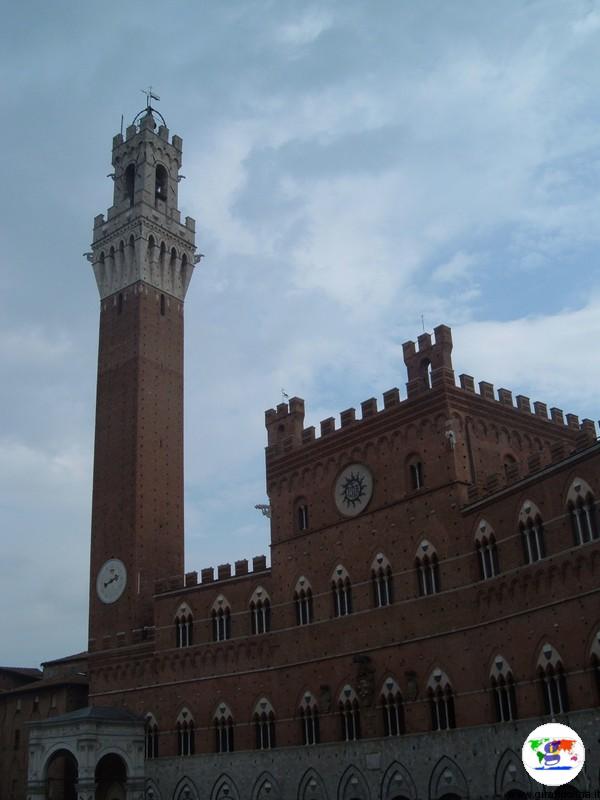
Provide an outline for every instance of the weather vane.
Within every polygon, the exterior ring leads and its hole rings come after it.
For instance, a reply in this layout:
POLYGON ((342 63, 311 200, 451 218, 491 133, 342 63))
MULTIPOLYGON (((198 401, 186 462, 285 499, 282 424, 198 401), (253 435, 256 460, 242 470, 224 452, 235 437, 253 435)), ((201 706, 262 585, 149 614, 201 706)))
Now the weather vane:
POLYGON ((160 102, 160 97, 152 92, 153 86, 149 86, 148 88, 140 91, 146 95, 147 103, 147 108, 151 109, 151 100, 153 99, 160 102))

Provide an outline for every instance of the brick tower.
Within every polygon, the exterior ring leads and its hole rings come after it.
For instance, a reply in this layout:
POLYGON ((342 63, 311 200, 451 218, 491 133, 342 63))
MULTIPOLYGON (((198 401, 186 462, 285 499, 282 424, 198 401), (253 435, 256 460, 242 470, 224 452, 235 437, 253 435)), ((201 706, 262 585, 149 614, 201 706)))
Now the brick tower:
POLYGON ((195 221, 189 217, 181 224, 177 200, 182 158, 182 139, 176 136, 171 137, 162 116, 148 104, 125 133, 114 136, 112 153, 114 201, 106 216, 95 217, 92 250, 88 257, 92 263, 100 297, 100 320, 93 490, 89 634, 91 651, 101 650, 145 637, 145 628, 153 625, 152 598, 156 579, 184 573, 183 458, 183 303, 195 263, 195 221))

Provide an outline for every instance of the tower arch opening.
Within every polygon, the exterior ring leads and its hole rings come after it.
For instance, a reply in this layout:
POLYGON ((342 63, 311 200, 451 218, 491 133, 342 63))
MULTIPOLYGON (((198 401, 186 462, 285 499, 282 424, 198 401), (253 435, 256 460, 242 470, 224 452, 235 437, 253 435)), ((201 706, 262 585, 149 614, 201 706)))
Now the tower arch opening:
POLYGON ((78 762, 74 755, 68 749, 59 749, 52 754, 46 766, 45 791, 45 796, 54 800, 77 800, 78 762))
POLYGON ((114 753, 108 753, 100 759, 96 767, 95 772, 96 789, 95 800, 126 800, 126 792, 127 770, 124 760, 118 755, 114 753))

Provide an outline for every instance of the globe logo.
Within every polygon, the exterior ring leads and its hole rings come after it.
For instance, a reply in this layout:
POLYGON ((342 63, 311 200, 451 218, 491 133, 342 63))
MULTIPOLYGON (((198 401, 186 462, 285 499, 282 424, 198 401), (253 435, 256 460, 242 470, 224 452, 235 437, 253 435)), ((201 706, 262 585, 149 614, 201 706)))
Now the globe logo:
POLYGON ((585 749, 582 741, 576 732, 567 726, 559 723, 547 723, 533 730, 526 739, 522 748, 522 759, 526 772, 537 782, 546 786, 561 786, 574 780, 581 770, 585 762, 585 749))

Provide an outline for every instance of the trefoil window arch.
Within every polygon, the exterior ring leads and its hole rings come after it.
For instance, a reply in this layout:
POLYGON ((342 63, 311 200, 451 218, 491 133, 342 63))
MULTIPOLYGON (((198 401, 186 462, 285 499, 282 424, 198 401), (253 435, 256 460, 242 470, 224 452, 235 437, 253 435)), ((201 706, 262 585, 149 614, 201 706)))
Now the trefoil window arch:
POLYGON ((234 725, 233 716, 230 709, 225 703, 221 703, 216 710, 214 717, 216 748, 216 753, 228 753, 234 751, 234 725))
POLYGON ((178 716, 176 725, 177 735, 177 751, 179 756, 187 756, 195 754, 195 730, 193 717, 188 709, 184 707, 178 716))
POLYGON ((192 646, 193 641, 193 616, 191 610, 187 604, 183 603, 179 608, 175 617, 175 629, 176 647, 180 648, 192 646))
POLYGON ((294 593, 294 601, 297 625, 305 625, 310 624, 313 620, 313 595, 311 585, 305 577, 301 576, 296 585, 294 593))
POLYGON ((317 703, 314 697, 310 692, 306 692, 303 696, 299 711, 301 724, 302 738, 303 745, 313 745, 320 743, 320 733, 319 712, 317 703))
POLYGON ((334 571, 332 578, 332 588, 334 611, 334 616, 339 617, 348 615, 352 613, 352 587, 350 579, 346 570, 342 565, 338 565, 334 571))
POLYGON ((435 548, 427 540, 423 540, 417 550, 415 565, 417 574, 419 595, 424 596, 430 595, 440 591, 440 580, 438 558, 435 548))
POLYGON ((455 719, 454 697, 452 687, 446 674, 440 668, 433 671, 429 680, 427 688, 431 715, 431 727, 433 731, 438 731, 456 728, 455 719))
POLYGON ((218 642, 227 640, 231 638, 231 614, 229 604, 223 595, 219 595, 214 603, 211 614, 212 622, 213 640, 218 642))
POLYGON ((251 599, 250 604, 251 631, 253 635, 269 632, 271 627, 271 605, 269 597, 265 590, 259 586, 254 592, 251 599))
POLYGON ((499 574, 499 565, 495 534, 493 528, 483 519, 478 525, 476 530, 475 541, 479 564, 481 579, 486 580, 494 577, 499 574))
POLYGON ((569 712, 569 706, 567 684, 563 666, 560 657, 553 647, 547 643, 542 648, 538 659, 537 670, 542 689, 544 710, 545 714, 552 717, 569 712))
POLYGON ((266 698, 262 698, 256 705, 253 717, 256 741, 256 749, 261 750, 267 750, 275 747, 275 717, 273 708, 271 704, 266 698))
POLYGON ((382 607, 390 605, 393 601, 393 580, 391 567, 389 561, 382 553, 378 553, 375 558, 371 566, 371 571, 374 603, 375 607, 382 607))
POLYGON ((385 736, 397 736, 404 733, 405 729, 403 701, 399 687, 396 681, 389 676, 384 682, 381 692, 381 703, 385 736))
POLYGON ((537 562, 545 557, 545 538, 542 518, 539 509, 530 501, 525 501, 522 507, 519 517, 519 528, 523 543, 525 561, 529 564, 537 562))
POLYGON ((579 546, 600 538, 600 528, 598 524, 598 514, 594 495, 588 483, 577 477, 572 483, 568 493, 567 506, 571 522, 575 545, 579 546))
POLYGON ((360 709, 358 699, 354 690, 350 685, 346 685, 342 690, 339 696, 338 704, 341 723, 341 735, 342 741, 354 741, 361 738, 360 714, 360 709))

